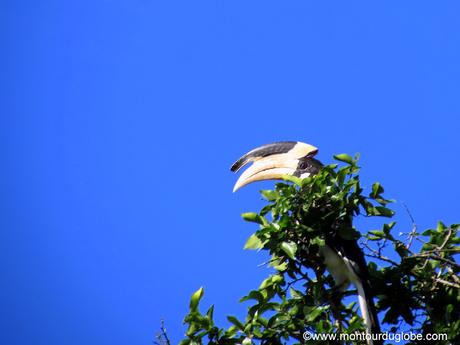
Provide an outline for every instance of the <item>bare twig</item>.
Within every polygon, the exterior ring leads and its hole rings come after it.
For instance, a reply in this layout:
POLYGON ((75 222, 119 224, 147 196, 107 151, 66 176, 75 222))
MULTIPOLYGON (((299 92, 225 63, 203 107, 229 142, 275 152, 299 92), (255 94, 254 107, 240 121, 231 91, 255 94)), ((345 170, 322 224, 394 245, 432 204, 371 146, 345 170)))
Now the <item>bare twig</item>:
POLYGON ((441 251, 442 251, 449 241, 451 237, 453 232, 452 233, 452 228, 449 227, 448 230, 448 232, 446 236, 444 241, 443 242, 439 248, 438 246, 438 250, 441 251))
POLYGON ((156 337, 157 341, 152 342, 156 345, 171 345, 170 339, 169 338, 164 324, 164 320, 162 318, 161 322, 160 331, 157 335, 156 337))
POLYGON ((410 218, 412 223, 412 229, 409 234, 408 237, 408 241, 406 245, 406 247, 409 251, 411 245, 412 245, 413 240, 417 233, 417 226, 415 220, 406 204, 404 203, 402 203, 402 204, 410 218))
POLYGON ((380 256, 372 254, 364 254, 368 257, 370 257, 384 261, 390 263, 393 265, 397 266, 400 265, 396 262, 384 256, 380 256))
POLYGON ((411 258, 427 258, 427 260, 430 259, 444 262, 456 268, 460 269, 460 265, 453 261, 442 257, 433 253, 419 253, 421 254, 416 254, 411 256, 411 258))
POLYGON ((273 258, 269 260, 262 263, 256 266, 259 267, 263 267, 276 261, 280 259, 281 258, 273 258))
POLYGON ((460 289, 460 285, 452 282, 447 281, 441 278, 436 278, 435 281, 442 284, 453 287, 459 289, 460 289))
POLYGON ((378 259, 382 261, 385 261, 392 264, 392 265, 399 266, 399 264, 395 261, 383 255, 381 252, 382 247, 379 246, 379 250, 376 250, 369 246, 368 242, 367 241, 363 241, 362 244, 367 250, 371 252, 371 254, 369 253, 365 253, 366 256, 378 259))

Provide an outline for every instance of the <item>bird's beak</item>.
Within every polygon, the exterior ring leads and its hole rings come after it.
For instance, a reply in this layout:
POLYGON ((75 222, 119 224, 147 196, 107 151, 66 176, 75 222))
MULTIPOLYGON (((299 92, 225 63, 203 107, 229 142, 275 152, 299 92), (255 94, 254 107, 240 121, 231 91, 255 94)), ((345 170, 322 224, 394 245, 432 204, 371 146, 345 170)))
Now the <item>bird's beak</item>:
POLYGON ((267 180, 275 180, 282 179, 287 175, 295 175, 299 165, 299 160, 306 157, 313 157, 318 152, 317 148, 311 145, 299 142, 279 142, 259 147, 249 152, 240 158, 230 169, 235 172, 252 161, 253 165, 244 172, 237 181, 233 189, 234 192, 244 186, 253 182, 267 180))

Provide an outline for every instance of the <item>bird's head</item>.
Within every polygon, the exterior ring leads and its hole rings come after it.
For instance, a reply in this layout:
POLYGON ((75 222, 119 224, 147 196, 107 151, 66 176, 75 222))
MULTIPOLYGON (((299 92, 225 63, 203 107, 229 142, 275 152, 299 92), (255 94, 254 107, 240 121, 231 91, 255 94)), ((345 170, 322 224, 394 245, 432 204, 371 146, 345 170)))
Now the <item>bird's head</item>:
POLYGON ((321 163, 313 158, 319 150, 315 147, 305 143, 294 141, 285 141, 283 142, 277 142, 261 146, 250 151, 237 160, 231 167, 231 171, 236 172, 249 163, 254 163, 239 178, 236 183, 233 190, 234 192, 246 185, 253 182, 267 180, 280 180, 286 175, 304 178, 317 173, 321 167, 321 163))

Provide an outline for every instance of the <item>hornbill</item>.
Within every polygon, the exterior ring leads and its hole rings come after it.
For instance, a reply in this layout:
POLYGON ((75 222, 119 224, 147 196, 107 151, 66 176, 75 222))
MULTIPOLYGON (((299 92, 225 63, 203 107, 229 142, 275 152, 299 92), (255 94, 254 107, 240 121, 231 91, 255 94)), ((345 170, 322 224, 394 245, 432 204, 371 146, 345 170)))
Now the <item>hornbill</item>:
MULTIPOLYGON (((318 173, 322 167, 322 163, 313 157, 319 152, 316 147, 305 143, 293 141, 277 142, 259 147, 248 152, 232 165, 231 171, 236 172, 249 163, 254 163, 239 178, 234 187, 234 192, 246 185, 253 182, 267 180, 279 180, 288 175, 304 178, 318 173)), ((380 334, 380 329, 369 279, 369 274, 363 253, 355 239, 343 239, 333 230, 325 234, 325 246, 321 247, 320 253, 323 257, 326 268, 332 276, 337 286, 343 291, 347 290, 350 283, 354 285, 357 290, 360 309, 369 334, 380 334)), ((373 342, 371 340, 368 344, 382 344, 377 340, 373 342)))

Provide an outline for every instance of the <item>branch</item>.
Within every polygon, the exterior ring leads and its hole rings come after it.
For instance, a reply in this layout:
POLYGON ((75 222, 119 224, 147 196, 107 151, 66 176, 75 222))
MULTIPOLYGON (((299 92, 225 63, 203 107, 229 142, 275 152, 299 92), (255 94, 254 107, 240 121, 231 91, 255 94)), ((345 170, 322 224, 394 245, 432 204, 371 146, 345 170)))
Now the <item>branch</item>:
POLYGON ((453 287, 459 289, 460 289, 460 285, 455 283, 450 282, 440 278, 436 278, 435 281, 442 284, 453 287))
POLYGON ((161 320, 160 333, 158 333, 156 337, 157 341, 152 342, 156 345, 171 345, 171 343, 169 337, 168 337, 166 329, 164 325, 164 321, 163 319, 161 320))
POLYGON ((448 232, 444 241, 438 249, 440 251, 442 251, 447 244, 450 239, 450 236, 451 238, 453 231, 452 233, 452 228, 449 227, 448 230, 448 232))
POLYGON ((409 234, 408 237, 408 243, 407 241, 406 247, 409 251, 412 244, 413 240, 417 233, 417 226, 415 222, 415 220, 406 204, 404 203, 402 203, 402 204, 410 218, 412 223, 412 229, 409 234))
POLYGON ((447 263, 452 266, 458 269, 460 269, 460 265, 453 261, 442 257, 432 252, 428 252, 426 253, 415 254, 410 257, 412 258, 426 258, 427 260, 430 259, 447 263))
POLYGON ((368 245, 367 241, 363 241, 362 244, 365 248, 371 252, 373 254, 365 253, 366 256, 378 259, 382 261, 386 261, 386 262, 390 263, 395 266, 399 266, 400 265, 396 262, 385 256, 381 254, 381 248, 380 246, 378 251, 374 249, 368 245))

